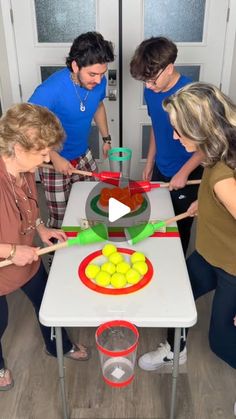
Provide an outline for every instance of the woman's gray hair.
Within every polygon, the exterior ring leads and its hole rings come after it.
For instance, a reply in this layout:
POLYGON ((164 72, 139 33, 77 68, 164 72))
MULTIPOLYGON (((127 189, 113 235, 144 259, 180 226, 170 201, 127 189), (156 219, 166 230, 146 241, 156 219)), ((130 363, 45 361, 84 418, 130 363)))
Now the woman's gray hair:
POLYGON ((14 148, 15 144, 20 144, 26 151, 35 150, 41 150, 45 148, 50 148, 59 149, 65 137, 65 133, 59 120, 54 114, 45 107, 40 106, 27 103, 15 104, 10 108, 7 111, 0 119, 0 155, 6 155, 10 157, 14 155, 14 148))
POLYGON ((211 166, 219 161, 223 161, 230 167, 236 169, 236 105, 224 94, 216 87, 210 84, 199 82, 195 82, 187 85, 163 101, 163 107, 169 114, 171 122, 180 134, 195 142, 198 148, 203 151, 205 158, 204 165, 211 166))

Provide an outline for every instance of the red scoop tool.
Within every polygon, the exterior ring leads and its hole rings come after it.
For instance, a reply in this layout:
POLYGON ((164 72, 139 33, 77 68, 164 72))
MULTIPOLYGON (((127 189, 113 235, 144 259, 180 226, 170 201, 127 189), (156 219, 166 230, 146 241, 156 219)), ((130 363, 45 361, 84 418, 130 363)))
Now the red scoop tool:
POLYGON ((92 172, 92 176, 96 177, 97 178, 101 181, 107 183, 117 186, 119 186, 120 174, 120 172, 114 172, 105 171, 98 173, 92 172))
MULTIPOLYGON (((93 172, 84 171, 76 169, 74 169, 73 168, 72 173, 79 174, 83 176, 88 176, 97 178, 101 181, 107 183, 117 186, 119 186, 120 172, 115 172, 103 171, 99 173, 93 172)), ((53 166, 54 165, 47 164, 43 164, 39 167, 47 168, 48 169, 55 170, 53 166)))
MULTIPOLYGON (((148 181, 131 181, 129 184, 129 186, 131 194, 142 193, 150 192, 152 189, 161 188, 168 188, 170 183, 152 183, 148 181)), ((186 185, 189 185, 200 184, 201 180, 191 180, 187 181, 186 185)))

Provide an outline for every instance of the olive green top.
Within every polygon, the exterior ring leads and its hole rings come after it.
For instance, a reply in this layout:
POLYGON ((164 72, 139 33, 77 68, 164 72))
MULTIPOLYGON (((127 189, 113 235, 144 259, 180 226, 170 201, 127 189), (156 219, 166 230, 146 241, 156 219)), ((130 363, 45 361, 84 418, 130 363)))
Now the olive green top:
POLYGON ((236 275, 236 220, 221 203, 216 196, 214 192, 214 185, 221 180, 229 178, 236 178, 236 172, 221 162, 219 162, 210 168, 205 168, 198 194, 198 214, 196 246, 197 250, 203 257, 209 263, 216 267, 222 268, 225 271, 233 275, 236 275))

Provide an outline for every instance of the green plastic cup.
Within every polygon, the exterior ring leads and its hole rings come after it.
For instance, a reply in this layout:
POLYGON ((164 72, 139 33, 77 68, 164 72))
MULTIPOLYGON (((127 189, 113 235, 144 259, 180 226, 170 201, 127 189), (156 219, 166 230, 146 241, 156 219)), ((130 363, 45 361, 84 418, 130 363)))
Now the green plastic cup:
POLYGON ((81 245, 85 245, 94 243, 98 242, 102 242, 108 240, 108 231, 106 225, 102 224, 98 224, 88 229, 84 230, 76 237, 68 240, 68 246, 81 245))
POLYGON ((116 147, 118 148, 113 148, 108 151, 108 154, 110 169, 113 172, 120 172, 122 177, 125 178, 130 178, 131 159, 132 155, 132 150, 128 148, 122 147, 116 147))

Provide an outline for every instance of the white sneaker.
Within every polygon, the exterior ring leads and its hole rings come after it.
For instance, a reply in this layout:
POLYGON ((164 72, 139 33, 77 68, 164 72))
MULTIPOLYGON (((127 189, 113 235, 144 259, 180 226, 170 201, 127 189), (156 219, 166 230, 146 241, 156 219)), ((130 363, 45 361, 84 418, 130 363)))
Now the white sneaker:
MULTIPOLYGON (((143 355, 139 358, 138 363, 139 367, 147 371, 152 371, 156 370, 160 368, 164 365, 170 364, 174 365, 173 364, 174 353, 169 349, 171 349, 169 344, 167 341, 163 344, 162 342, 156 351, 149 352, 143 355)), ((187 352, 186 347, 180 352, 179 357, 179 365, 181 365, 185 363, 187 359, 187 352)))

